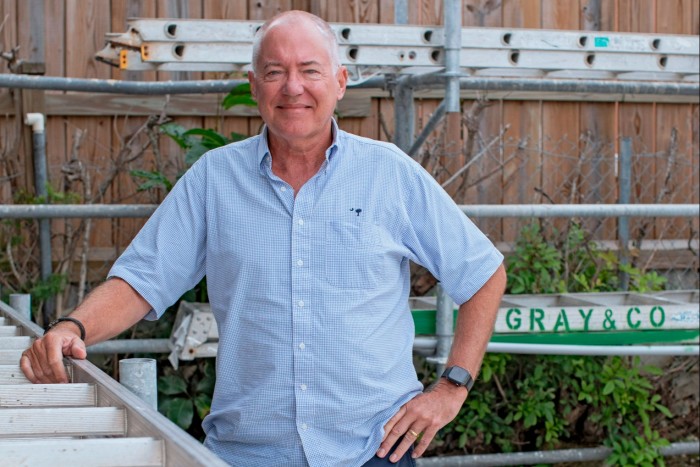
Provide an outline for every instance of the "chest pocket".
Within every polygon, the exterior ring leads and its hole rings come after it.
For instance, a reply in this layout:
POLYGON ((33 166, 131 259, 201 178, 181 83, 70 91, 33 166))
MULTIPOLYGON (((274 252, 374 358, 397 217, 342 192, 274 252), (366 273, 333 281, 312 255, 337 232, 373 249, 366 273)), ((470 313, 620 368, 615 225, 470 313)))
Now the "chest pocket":
POLYGON ((384 255, 379 228, 375 225, 367 222, 339 221, 331 221, 326 224, 325 241, 325 272, 328 283, 335 287, 349 289, 371 289, 377 287, 384 271, 384 255))

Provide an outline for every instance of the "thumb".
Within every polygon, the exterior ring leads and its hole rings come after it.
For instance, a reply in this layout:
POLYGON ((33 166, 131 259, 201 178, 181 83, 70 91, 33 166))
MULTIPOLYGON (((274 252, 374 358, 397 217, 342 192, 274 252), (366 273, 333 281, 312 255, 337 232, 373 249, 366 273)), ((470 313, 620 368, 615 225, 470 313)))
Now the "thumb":
POLYGON ((70 356, 77 359, 86 359, 87 353, 84 341, 77 337, 76 337, 71 340, 68 346, 67 352, 65 352, 65 356, 70 356))

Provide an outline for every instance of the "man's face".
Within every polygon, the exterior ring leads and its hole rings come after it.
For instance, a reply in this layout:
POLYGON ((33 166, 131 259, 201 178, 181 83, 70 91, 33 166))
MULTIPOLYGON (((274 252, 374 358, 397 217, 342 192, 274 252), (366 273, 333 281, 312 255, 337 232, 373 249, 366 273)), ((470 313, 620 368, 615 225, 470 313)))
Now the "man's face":
POLYGON ((337 101, 343 97, 348 74, 344 66, 336 70, 332 63, 326 39, 312 23, 300 21, 284 21, 268 30, 261 45, 255 73, 249 72, 252 93, 258 103, 260 114, 267 125, 270 138, 276 138, 291 143, 310 143, 315 138, 328 138, 330 134, 330 123, 337 101))

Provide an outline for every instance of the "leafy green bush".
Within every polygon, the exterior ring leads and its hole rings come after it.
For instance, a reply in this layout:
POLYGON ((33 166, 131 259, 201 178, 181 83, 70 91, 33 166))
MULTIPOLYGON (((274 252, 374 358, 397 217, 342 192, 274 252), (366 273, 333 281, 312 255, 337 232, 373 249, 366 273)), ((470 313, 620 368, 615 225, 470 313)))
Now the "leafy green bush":
POLYGON ((625 272, 629 278, 628 289, 636 291, 645 292, 662 290, 667 280, 653 271, 644 271, 630 264, 622 264, 614 252, 602 250, 592 241, 579 223, 571 220, 567 231, 561 234, 554 229, 548 238, 538 222, 532 222, 522 229, 517 239, 513 253, 506 258, 506 266, 508 275, 507 292, 513 294, 539 294, 573 292, 597 292, 616 291, 621 288, 620 273, 625 272))
POLYGON ((663 459, 659 453, 659 448, 668 444, 650 424, 651 415, 658 412, 670 417, 670 411, 660 403, 660 398, 643 372, 658 374, 658 368, 641 366, 638 358, 561 356, 514 356, 506 354, 487 354, 484 360, 481 377, 456 419, 439 432, 431 453, 447 454, 526 451, 576 445, 599 445, 601 440, 614 451, 607 461, 610 465, 663 465, 663 459))

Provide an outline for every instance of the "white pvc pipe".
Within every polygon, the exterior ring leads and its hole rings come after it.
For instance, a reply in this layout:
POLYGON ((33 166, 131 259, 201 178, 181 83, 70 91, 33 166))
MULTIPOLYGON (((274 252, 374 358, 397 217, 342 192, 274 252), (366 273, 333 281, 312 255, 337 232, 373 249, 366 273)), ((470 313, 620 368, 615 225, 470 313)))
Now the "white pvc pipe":
MULTIPOLYGON (((576 345, 534 344, 499 343, 490 342, 487 347, 487 352, 494 353, 559 355, 578 355, 601 356, 609 355, 628 356, 656 355, 689 356, 700 355, 700 348, 697 344, 677 345, 576 345)), ((434 355, 437 344, 437 338, 433 336, 417 336, 414 341, 413 349, 417 354, 427 356, 434 355)), ((437 358, 432 358, 435 362, 440 363, 437 358)))
POLYGON ((32 131, 35 133, 44 133, 45 129, 45 125, 44 123, 45 119, 43 113, 27 113, 25 117, 25 124, 32 127, 32 131))
POLYGON ((553 355, 601 355, 634 356, 651 355, 660 356, 664 355, 669 356, 685 356, 700 355, 700 346, 696 345, 651 345, 647 346, 639 345, 632 346, 616 345, 605 346, 601 345, 566 345, 544 344, 523 344, 501 343, 488 343, 487 352, 496 353, 532 354, 553 355))

